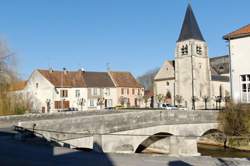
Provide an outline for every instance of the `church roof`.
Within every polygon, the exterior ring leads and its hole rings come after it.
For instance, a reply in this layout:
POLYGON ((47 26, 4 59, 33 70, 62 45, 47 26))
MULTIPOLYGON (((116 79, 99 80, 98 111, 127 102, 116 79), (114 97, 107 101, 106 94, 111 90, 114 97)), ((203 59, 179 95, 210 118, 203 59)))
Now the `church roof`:
POLYGON ((250 36, 250 24, 249 24, 245 26, 230 33, 222 37, 225 39, 226 40, 227 40, 239 38, 243 37, 250 36))
POLYGON ((230 73, 229 72, 229 56, 227 55, 223 56, 219 56, 211 58, 210 57, 210 61, 211 71, 215 73, 212 73, 212 75, 216 75, 217 72, 217 75, 226 74, 230 73))
POLYGON ((205 41, 202 35, 197 22, 192 9, 190 3, 187 8, 184 20, 182 26, 181 32, 177 41, 178 42, 190 39, 194 39, 202 41, 205 41))

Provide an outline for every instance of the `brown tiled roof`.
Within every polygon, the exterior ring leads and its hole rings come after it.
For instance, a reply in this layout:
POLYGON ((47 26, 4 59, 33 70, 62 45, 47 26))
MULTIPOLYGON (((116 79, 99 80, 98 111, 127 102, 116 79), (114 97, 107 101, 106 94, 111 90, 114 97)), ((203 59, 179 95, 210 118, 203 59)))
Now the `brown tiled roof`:
POLYGON ((130 72, 109 72, 110 75, 116 87, 126 87, 139 88, 143 88, 143 86, 137 82, 137 81, 130 72))
POLYGON ((12 91, 16 91, 23 90, 27 84, 27 81, 21 81, 11 84, 9 90, 12 91))
POLYGON ((86 87, 86 84, 84 79, 83 76, 84 71, 61 71, 43 70, 38 70, 38 72, 42 74, 46 79, 56 87, 86 87))
POLYGON ((144 95, 145 96, 150 97, 154 96, 154 94, 153 90, 145 90, 144 95))
POLYGON ((249 36, 250 36, 250 24, 247 25, 232 32, 224 36, 223 38, 226 40, 238 38, 249 36))
POLYGON ((114 82, 113 84, 112 80, 107 72, 85 72, 84 75, 85 82, 87 87, 115 87, 114 82))

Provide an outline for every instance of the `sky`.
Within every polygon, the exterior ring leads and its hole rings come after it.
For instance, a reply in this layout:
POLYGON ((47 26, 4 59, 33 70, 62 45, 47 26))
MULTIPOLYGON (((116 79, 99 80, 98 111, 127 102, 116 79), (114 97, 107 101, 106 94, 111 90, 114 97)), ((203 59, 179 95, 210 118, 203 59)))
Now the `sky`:
POLYGON ((111 70, 120 71, 129 71, 136 76, 139 76, 150 70, 161 66, 164 60, 170 60, 174 59, 175 46, 178 38, 188 2, 190 2, 204 38, 208 44, 210 57, 228 54, 227 44, 222 38, 222 36, 234 30, 250 23, 249 7, 250 5, 250 0, 1 0, 0 11, 0 39, 8 43, 10 50, 16 55, 17 61, 17 68, 22 78, 27 79, 34 69, 47 69, 51 67, 56 70, 60 70, 64 67, 70 70, 77 70, 82 68, 89 71, 106 71, 108 65, 111 70))

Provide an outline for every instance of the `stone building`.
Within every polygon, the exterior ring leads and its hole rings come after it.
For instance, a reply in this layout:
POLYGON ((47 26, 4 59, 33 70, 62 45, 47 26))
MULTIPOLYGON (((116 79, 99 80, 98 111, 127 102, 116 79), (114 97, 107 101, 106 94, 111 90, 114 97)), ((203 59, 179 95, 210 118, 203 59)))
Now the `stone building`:
POLYGON ((229 65, 228 56, 224 56, 209 58, 208 53, 208 46, 201 32, 191 7, 192 6, 188 5, 180 34, 176 43, 175 60, 169 61, 165 61, 154 79, 154 87, 156 103, 166 103, 174 105, 180 105, 192 109, 204 109, 205 105, 210 108, 215 107, 220 104, 225 99, 229 96, 229 65))

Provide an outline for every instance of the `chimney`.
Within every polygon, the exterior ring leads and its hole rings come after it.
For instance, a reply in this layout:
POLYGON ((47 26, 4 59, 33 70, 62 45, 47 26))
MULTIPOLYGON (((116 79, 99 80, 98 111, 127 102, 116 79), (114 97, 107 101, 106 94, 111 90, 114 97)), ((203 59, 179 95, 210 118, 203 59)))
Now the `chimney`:
POLYGON ((53 70, 50 66, 49 71, 50 74, 51 72, 52 74, 53 70))
POLYGON ((82 68, 78 70, 79 72, 84 73, 86 71, 84 70, 86 69, 82 68))
POLYGON ((67 74, 67 71, 65 67, 63 69, 63 73, 66 74, 67 74))

